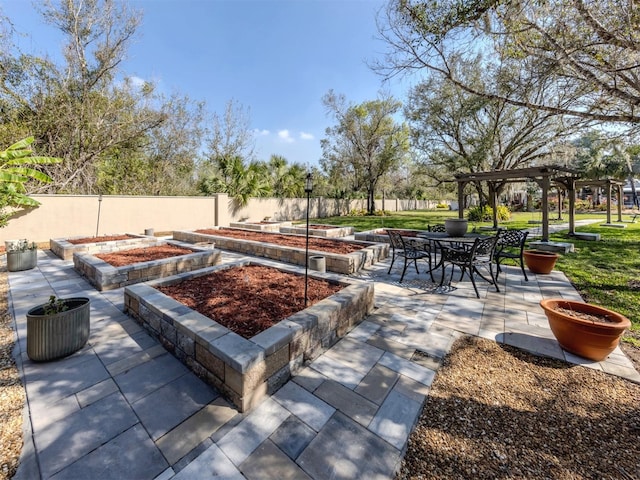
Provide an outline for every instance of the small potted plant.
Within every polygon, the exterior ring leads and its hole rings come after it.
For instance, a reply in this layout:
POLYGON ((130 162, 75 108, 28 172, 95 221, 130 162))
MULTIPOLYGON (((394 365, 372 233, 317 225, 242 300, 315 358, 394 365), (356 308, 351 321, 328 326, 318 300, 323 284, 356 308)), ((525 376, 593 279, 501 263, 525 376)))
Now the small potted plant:
POLYGON ((89 338, 90 328, 90 298, 81 297, 62 299, 52 295, 47 303, 34 307, 27 312, 27 354, 32 361, 48 361, 68 356, 83 347, 89 338))
POLYGON ((27 270, 34 268, 37 264, 37 244, 34 242, 30 242, 25 239, 16 240, 6 241, 5 243, 7 259, 7 270, 11 272, 27 270))
POLYGON ((561 347, 567 351, 588 359, 596 361, 602 361, 618 346, 619 341, 625 330, 631 326, 630 319, 618 313, 597 305, 583 302, 561 299, 544 299, 539 303, 546 314, 551 330, 561 347))

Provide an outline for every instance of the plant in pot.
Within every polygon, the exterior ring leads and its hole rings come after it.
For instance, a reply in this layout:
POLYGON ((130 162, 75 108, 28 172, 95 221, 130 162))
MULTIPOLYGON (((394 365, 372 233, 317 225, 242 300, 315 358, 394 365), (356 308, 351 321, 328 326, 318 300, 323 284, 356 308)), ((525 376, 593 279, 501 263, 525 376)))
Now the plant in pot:
POLYGON ((67 356, 82 348, 88 340, 90 332, 90 299, 85 297, 80 297, 61 299, 52 295, 47 303, 34 307, 27 312, 27 354, 32 361, 46 361, 53 360, 67 356))
POLYGON ((530 271, 537 274, 549 274, 554 269, 556 262, 559 257, 558 253, 539 250, 524 250, 523 255, 524 261, 530 271))
POLYGON ((545 312, 552 332, 562 348, 569 352, 594 361, 602 361, 618 346, 619 341, 625 330, 631 326, 630 319, 618 313, 597 305, 583 302, 560 299, 547 299, 539 302, 545 312))
POLYGON ((7 260, 7 270, 11 272, 27 270, 34 268, 37 264, 37 244, 33 242, 30 242, 25 239, 5 241, 7 260))

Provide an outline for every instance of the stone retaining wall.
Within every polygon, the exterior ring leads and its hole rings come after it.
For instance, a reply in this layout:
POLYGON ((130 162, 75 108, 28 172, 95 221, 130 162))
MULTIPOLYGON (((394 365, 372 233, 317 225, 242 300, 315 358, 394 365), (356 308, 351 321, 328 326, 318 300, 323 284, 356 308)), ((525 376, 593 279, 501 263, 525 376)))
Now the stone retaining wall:
MULTIPOLYGON (((271 259, 287 263, 304 266, 306 261, 306 254, 305 249, 282 246, 275 244, 204 234, 191 231, 173 231, 173 238, 187 243, 214 242, 218 248, 271 259)), ((326 271, 349 275, 386 258, 389 252, 389 244, 376 244, 362 241, 363 249, 357 252, 346 254, 337 254, 314 250, 309 250, 309 256, 323 256, 326 260, 326 271)), ((337 242, 346 240, 332 239, 337 242)))
MULTIPOLYGON (((309 231, 309 235, 318 237, 335 238, 345 237, 354 234, 354 227, 346 226, 347 227, 333 226, 330 228, 315 228, 310 224, 309 231)), ((306 225, 297 225, 289 227, 287 226, 280 227, 280 232, 283 233, 306 235, 306 225)))
POLYGON ((63 260, 69 260, 73 258, 74 253, 87 254, 95 255, 125 248, 143 248, 148 246, 157 244, 158 240, 156 237, 131 234, 126 234, 134 238, 128 239, 80 244, 73 244, 68 240, 73 240, 87 238, 87 236, 81 236, 66 238, 49 239, 50 247, 51 251, 63 260))
MULTIPOLYGON (((93 255, 74 253, 74 269, 83 276, 99 291, 116 289, 129 285, 159 278, 163 278, 177 274, 220 264, 221 260, 221 253, 213 248, 206 248, 173 241, 161 241, 157 240, 151 245, 144 245, 148 247, 170 244, 191 250, 193 253, 119 267, 115 267, 93 255)), ((125 250, 132 249, 128 244, 119 249, 125 250)))
POLYGON ((238 228, 250 230, 270 232, 278 232, 282 226, 291 226, 293 222, 289 221, 277 221, 269 222, 265 221, 260 223, 254 222, 231 222, 230 227, 234 228, 238 228))
MULTIPOLYGON (((332 281, 346 286, 341 291, 302 311, 291 316, 250 339, 246 339, 158 291, 155 286, 175 284, 190 278, 203 275, 225 268, 261 263, 257 262, 238 262, 234 264, 209 268, 125 288, 125 312, 134 318, 169 351, 205 381, 218 389, 242 412, 246 412, 280 387, 307 362, 312 360, 342 337, 372 311, 374 304, 374 288, 372 283, 344 280, 330 274, 310 276, 325 279, 335 277, 332 281)), ((294 269, 280 268, 294 273, 294 269)))

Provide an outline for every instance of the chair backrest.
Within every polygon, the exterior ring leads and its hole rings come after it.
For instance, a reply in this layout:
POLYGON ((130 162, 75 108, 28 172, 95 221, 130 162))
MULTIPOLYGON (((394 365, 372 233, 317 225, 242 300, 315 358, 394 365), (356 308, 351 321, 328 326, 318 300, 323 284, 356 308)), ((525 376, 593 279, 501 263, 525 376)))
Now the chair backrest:
POLYGON ((389 237, 391 246, 393 249, 397 249, 404 250, 405 247, 404 242, 400 233, 398 230, 386 229, 387 233, 389 237))
POLYGON ((434 224, 436 225, 431 225, 428 227, 428 231, 433 232, 446 232, 445 225, 443 224, 434 224))
POLYGON ((517 247, 521 249, 524 248, 524 245, 529 232, 525 230, 518 230, 514 229, 512 230, 503 230, 499 231, 497 236, 498 238, 497 243, 501 248, 508 247, 517 247))
POLYGON ((498 239, 498 235, 485 238, 476 238, 472 247, 470 254, 471 258, 473 259, 479 256, 489 257, 489 259, 492 259, 494 254, 495 249, 498 239))

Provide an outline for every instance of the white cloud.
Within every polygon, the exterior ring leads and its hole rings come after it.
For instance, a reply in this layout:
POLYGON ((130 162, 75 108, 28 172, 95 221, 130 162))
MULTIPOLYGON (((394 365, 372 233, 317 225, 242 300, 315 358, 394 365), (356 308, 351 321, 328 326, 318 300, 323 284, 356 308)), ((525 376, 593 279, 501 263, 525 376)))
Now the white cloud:
POLYGON ((130 76, 124 78, 121 83, 123 86, 128 88, 133 91, 140 91, 148 82, 140 77, 134 76, 130 76))
POLYGON ((283 142, 288 143, 292 143, 295 141, 294 140, 291 136, 289 130, 286 129, 278 131, 278 136, 283 142))
POLYGON ((305 140, 312 140, 315 138, 313 134, 308 133, 304 132, 301 132, 300 135, 300 139, 305 140))
POLYGON ((268 136, 270 133, 270 131, 266 129, 261 129, 263 130, 258 129, 254 129, 254 133, 258 136, 268 136))

